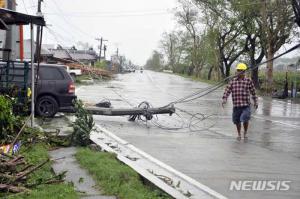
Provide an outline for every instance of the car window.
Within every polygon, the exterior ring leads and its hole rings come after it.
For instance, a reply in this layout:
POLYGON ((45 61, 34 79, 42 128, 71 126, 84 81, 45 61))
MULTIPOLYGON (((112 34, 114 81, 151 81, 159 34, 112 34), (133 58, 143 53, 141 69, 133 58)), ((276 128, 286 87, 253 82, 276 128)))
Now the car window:
POLYGON ((63 80, 64 78, 63 74, 58 70, 60 69, 48 67, 43 67, 45 68, 40 68, 39 74, 40 78, 40 79, 45 80, 63 80))

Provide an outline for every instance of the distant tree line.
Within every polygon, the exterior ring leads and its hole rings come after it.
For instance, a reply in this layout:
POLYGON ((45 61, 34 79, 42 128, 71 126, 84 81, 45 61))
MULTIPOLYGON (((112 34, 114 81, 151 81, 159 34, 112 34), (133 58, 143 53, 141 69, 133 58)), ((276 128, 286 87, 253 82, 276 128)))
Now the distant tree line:
MULTIPOLYGON (((147 62, 145 67, 156 70, 169 69, 177 73, 182 73, 208 79, 212 79, 219 80, 228 77, 231 73, 231 69, 234 64, 242 61, 253 67, 262 62, 263 59, 272 59, 283 45, 291 42, 292 38, 296 36, 296 25, 294 21, 294 14, 292 5, 290 0, 216 0, 179 0, 177 8, 173 11, 179 27, 170 32, 165 32, 162 36, 159 49, 154 51, 152 55, 147 62)), ((273 61, 267 62, 266 75, 267 79, 266 86, 266 90, 272 91, 273 79, 273 61)), ((256 87, 259 87, 258 72, 259 68, 252 70, 251 75, 256 87)))

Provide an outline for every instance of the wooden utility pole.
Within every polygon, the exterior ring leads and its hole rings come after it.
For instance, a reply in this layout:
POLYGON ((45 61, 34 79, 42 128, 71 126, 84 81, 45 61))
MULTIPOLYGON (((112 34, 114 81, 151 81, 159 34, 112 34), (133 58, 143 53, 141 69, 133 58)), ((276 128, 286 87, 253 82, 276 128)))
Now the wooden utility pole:
POLYGON ((19 28, 19 35, 20 43, 19 47, 20 55, 20 61, 22 62, 24 59, 24 36, 23 25, 20 25, 19 28))
POLYGON ((98 60, 100 63, 101 59, 101 49, 102 41, 102 37, 101 39, 99 38, 94 39, 100 42, 99 49, 99 58, 98 60))
POLYGON ((101 60, 102 54, 102 50, 103 42, 108 41, 108 40, 103 39, 103 37, 99 38, 96 38, 96 40, 100 42, 99 51, 99 63, 101 60))
MULTIPOLYGON (((41 29, 40 31, 40 26, 37 26, 36 41, 36 46, 35 51, 34 62, 37 62, 39 57, 38 57, 40 53, 37 51, 41 50, 39 48, 40 40, 41 39, 40 36, 41 29)), ((41 15, 41 5, 43 1, 44 0, 38 0, 37 15, 41 15)))
POLYGON ((104 45, 104 60, 106 60, 106 57, 107 45, 104 45))

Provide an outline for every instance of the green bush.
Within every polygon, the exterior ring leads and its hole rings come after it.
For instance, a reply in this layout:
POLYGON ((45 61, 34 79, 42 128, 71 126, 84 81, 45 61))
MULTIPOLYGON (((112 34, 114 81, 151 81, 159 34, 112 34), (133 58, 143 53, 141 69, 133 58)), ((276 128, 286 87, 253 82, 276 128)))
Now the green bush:
POLYGON ((103 69, 107 69, 107 62, 105 61, 100 61, 102 62, 97 61, 95 64, 95 67, 98 68, 103 69))
MULTIPOLYGON (((280 90, 284 89, 284 87, 286 79, 286 72, 274 72, 273 75, 273 85, 274 89, 280 90)), ((292 82, 296 80, 297 84, 297 87, 299 90, 300 86, 300 72, 288 72, 287 75, 288 85, 290 90, 292 82)), ((259 75, 260 82, 261 84, 261 88, 264 89, 266 81, 266 77, 264 72, 260 72, 259 75)))
POLYGON ((71 137, 71 141, 73 145, 80 146, 87 146, 89 143, 90 145, 90 133, 93 129, 95 124, 93 119, 92 115, 87 112, 84 108, 82 101, 81 102, 80 100, 75 102, 75 113, 76 119, 74 123, 73 124, 74 131, 71 137))
POLYGON ((16 126, 18 123, 18 119, 13 113, 13 101, 9 97, 3 96, 1 94, 0 99, 0 142, 1 144, 8 143, 12 139, 14 134, 16 134, 15 130, 16 126))

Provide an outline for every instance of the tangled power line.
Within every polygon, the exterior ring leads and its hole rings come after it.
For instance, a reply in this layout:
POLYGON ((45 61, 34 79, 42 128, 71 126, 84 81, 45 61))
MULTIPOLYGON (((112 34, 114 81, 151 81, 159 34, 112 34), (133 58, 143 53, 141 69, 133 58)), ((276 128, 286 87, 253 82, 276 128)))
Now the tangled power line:
MULTIPOLYGON (((181 123, 180 127, 169 127, 164 125, 160 123, 157 115, 154 115, 148 110, 153 107, 149 102, 144 101, 138 105, 138 108, 141 108, 145 110, 145 114, 142 116, 132 115, 128 120, 133 121, 137 120, 147 124, 147 120, 151 120, 152 124, 157 127, 164 130, 181 130, 186 129, 190 132, 197 132, 211 129, 216 123, 216 121, 209 125, 208 126, 199 128, 199 123, 203 122, 217 115, 217 114, 206 115, 202 113, 192 113, 184 109, 176 107, 177 110, 190 116, 189 122, 185 122, 183 117, 179 113, 175 113, 181 123)), ((235 74, 237 75, 232 75, 215 84, 199 90, 191 94, 175 100, 160 108, 166 108, 171 106, 175 106, 177 104, 184 104, 206 96, 227 84, 227 82, 238 76, 240 74, 235 74)), ((246 74, 256 69, 260 66, 277 59, 299 48, 300 48, 300 43, 299 43, 286 51, 278 55, 271 59, 265 61, 261 63, 247 69, 246 74)), ((112 88, 113 92, 115 92, 118 96, 122 98, 122 100, 128 104, 132 107, 135 106, 125 98, 114 89, 112 88)))
MULTIPOLYGON (((137 106, 145 110, 144 116, 138 116, 134 115, 130 116, 130 120, 136 120, 144 122, 144 123, 151 119, 152 124, 159 128, 166 130, 174 130, 189 129, 189 131, 199 131, 208 129, 215 125, 215 123, 206 128, 200 129, 192 129, 197 127, 199 123, 204 121, 216 115, 216 114, 206 116, 205 114, 199 113, 195 114, 183 109, 176 107, 177 110, 190 116, 189 122, 185 122, 183 117, 179 114, 175 113, 181 122, 180 127, 169 127, 165 126, 160 123, 157 115, 152 115, 154 114, 147 110, 153 107, 149 102, 144 101, 137 106)), ((170 106, 174 106, 177 104, 182 104, 190 102, 203 97, 211 93, 224 86, 229 81, 238 76, 240 74, 236 74, 228 77, 219 82, 215 84, 199 90, 191 94, 175 100, 160 108, 165 108, 170 106)), ((295 45, 295 46, 273 58, 251 67, 245 72, 250 72, 256 69, 260 66, 277 59, 299 48, 300 44, 295 45)), ((69 25, 76 29, 84 35, 86 35, 89 37, 93 37, 68 21, 62 11, 59 7, 57 2, 54 0, 52 1, 59 12, 58 14, 54 13, 54 14, 59 16, 69 25)), ((300 9, 299 7, 300 5, 297 1, 293 1, 293 6, 296 16, 296 22, 300 25, 299 15, 300 9)), ((59 40, 57 39, 62 36, 58 35, 52 30, 48 27, 49 32, 54 36, 55 40, 59 40)), ((133 104, 123 97, 113 89, 112 89, 115 93, 121 97, 126 103, 133 107, 133 104)), ((142 13, 123 13, 119 16, 128 15, 138 15, 142 13)), ((165 14, 163 13, 149 12, 141 14, 165 14)), ((24 0, 23 2, 26 12, 27 12, 25 4, 24 0)), ((114 17, 114 13, 107 13, 108 15, 110 14, 114 17)), ((85 14, 84 12, 79 14, 85 14)), ((103 16, 106 17, 106 15, 103 16)))

